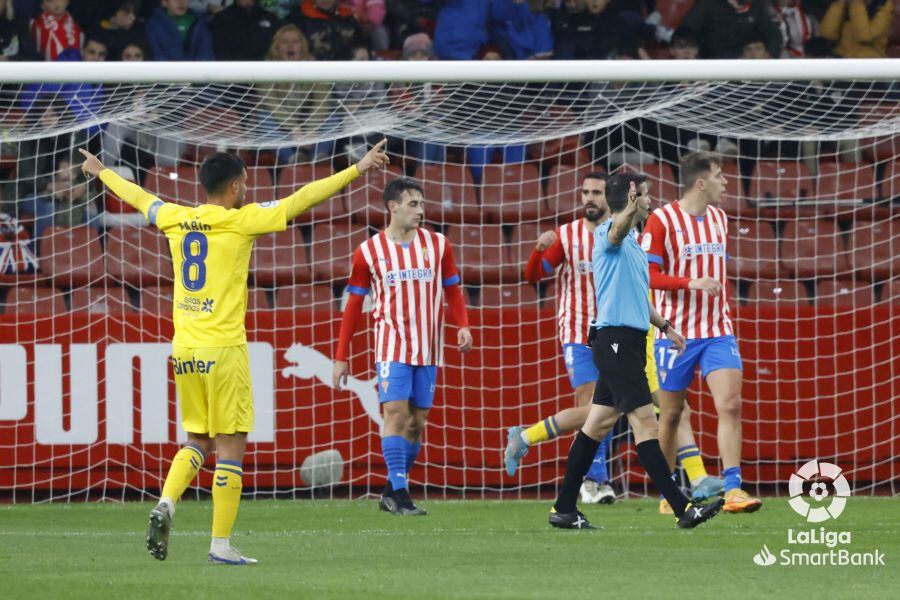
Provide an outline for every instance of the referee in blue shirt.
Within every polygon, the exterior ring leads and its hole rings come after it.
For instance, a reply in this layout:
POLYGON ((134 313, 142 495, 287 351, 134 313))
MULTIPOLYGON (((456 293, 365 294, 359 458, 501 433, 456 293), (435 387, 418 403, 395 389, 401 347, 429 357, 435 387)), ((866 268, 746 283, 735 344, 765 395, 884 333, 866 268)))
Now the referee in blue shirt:
POLYGON ((673 481, 658 441, 658 428, 645 373, 647 332, 651 323, 661 330, 680 352, 685 349, 685 338, 655 311, 649 301, 649 274, 647 257, 637 242, 635 226, 647 217, 649 209, 647 186, 642 176, 615 174, 607 182, 607 201, 612 217, 595 229, 592 263, 597 304, 597 314, 591 344, 594 362, 600 373, 587 420, 570 448, 564 482, 556 502, 550 513, 549 522, 555 527, 570 529, 591 529, 591 525, 576 507, 578 491, 593 459, 600 441, 615 424, 621 414, 625 414, 632 428, 640 462, 659 490, 669 502, 676 516, 678 527, 693 528, 717 514, 725 501, 721 499, 705 505, 692 505, 673 481))

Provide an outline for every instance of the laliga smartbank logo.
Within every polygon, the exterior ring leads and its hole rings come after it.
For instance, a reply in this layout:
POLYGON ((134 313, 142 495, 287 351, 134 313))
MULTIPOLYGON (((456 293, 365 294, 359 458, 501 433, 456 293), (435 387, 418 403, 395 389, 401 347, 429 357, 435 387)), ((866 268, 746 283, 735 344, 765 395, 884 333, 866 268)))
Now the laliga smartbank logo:
MULTIPOLYGON (((818 529, 789 528, 787 532, 787 547, 772 552, 766 544, 753 557, 754 563, 760 566, 771 566, 777 564, 787 566, 884 566, 884 554, 877 549, 869 552, 851 551, 852 535, 850 531, 831 530, 821 525, 818 529)), ((845 509, 850 493, 850 487, 839 466, 830 463, 813 460, 803 465, 789 480, 789 506, 809 523, 820 523, 838 518, 845 509)))
POLYGON ((839 466, 830 463, 813 460, 803 465, 797 472, 791 475, 789 482, 790 507, 810 523, 816 523, 838 518, 845 508, 847 499, 850 495, 850 487, 839 466), (828 486, 822 479, 832 480, 833 493, 829 492, 828 486), (808 496, 819 506, 814 506, 806 500, 804 496, 808 496), (809 483, 809 491, 804 493, 805 485, 809 483), (821 504, 831 497, 826 506, 821 504))

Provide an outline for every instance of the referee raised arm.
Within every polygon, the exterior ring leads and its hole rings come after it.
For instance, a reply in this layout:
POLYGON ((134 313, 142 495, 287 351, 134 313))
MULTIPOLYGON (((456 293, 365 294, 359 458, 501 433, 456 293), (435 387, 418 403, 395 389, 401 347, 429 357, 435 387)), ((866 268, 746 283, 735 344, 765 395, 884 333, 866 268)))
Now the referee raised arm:
POLYGON ((676 516, 678 527, 692 528, 716 515, 724 504, 722 499, 703 505, 692 505, 673 481, 658 441, 658 428, 645 371, 646 361, 646 338, 650 323, 658 327, 679 351, 685 348, 685 338, 657 313, 649 302, 649 276, 647 256, 637 242, 634 226, 648 216, 649 198, 642 176, 615 174, 607 182, 607 201, 612 217, 595 229, 592 264, 597 305, 597 315, 591 344, 594 362, 600 374, 596 384, 591 408, 585 424, 576 436, 569 453, 564 483, 549 517, 550 524, 557 528, 576 529, 593 528, 581 512, 576 509, 577 494, 602 438, 611 430, 621 414, 625 413, 632 428, 640 462, 658 489, 669 502, 676 516))

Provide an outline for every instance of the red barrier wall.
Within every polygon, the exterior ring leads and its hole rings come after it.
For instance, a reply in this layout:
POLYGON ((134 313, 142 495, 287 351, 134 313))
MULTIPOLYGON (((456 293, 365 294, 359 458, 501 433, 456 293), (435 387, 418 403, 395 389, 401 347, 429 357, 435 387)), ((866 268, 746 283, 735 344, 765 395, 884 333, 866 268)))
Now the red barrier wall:
MULTIPOLYGON (((853 312, 807 307, 738 307, 736 323, 745 366, 744 405, 744 473, 748 481, 784 482, 797 465, 811 458, 834 460, 856 481, 886 481, 896 478, 900 450, 900 346, 896 307, 881 305, 853 312)), ((158 406, 168 410, 168 443, 143 443, 143 431, 136 431, 130 445, 108 441, 106 349, 112 343, 160 343, 170 339, 172 322, 143 314, 116 316, 72 313, 56 316, 0 315, 0 342, 13 358, 24 350, 26 372, 19 372, 15 360, 0 363, 4 384, 0 394, 0 489, 158 488, 168 460, 176 451, 176 413, 171 368, 153 374, 168 379, 168 401, 158 406), (96 374, 78 372, 79 381, 97 381, 96 440, 83 444, 38 444, 35 429, 35 378, 62 378, 62 428, 78 420, 71 410, 72 344, 93 344, 96 351, 96 374), (36 347, 49 344, 62 345, 62 373, 34 372, 36 347), (27 378, 27 406, 20 415, 10 404, 12 381, 27 378)), ((514 482, 502 474, 502 450, 507 426, 532 422, 572 402, 558 349, 554 314, 548 310, 471 310, 477 349, 463 357, 450 349, 427 433, 424 457, 428 471, 413 470, 413 481, 477 488, 552 482, 560 476, 568 438, 534 449, 514 482)), ((250 341, 270 343, 273 366, 274 440, 252 444, 245 471, 252 473, 246 486, 302 487, 296 467, 312 452, 334 448, 351 459, 344 479, 354 484, 377 483, 382 472, 377 428, 353 393, 337 393, 313 378, 301 379, 287 373, 297 367, 289 351, 296 343, 332 356, 340 320, 337 313, 259 311, 247 317, 250 341)), ((704 455, 716 456, 714 407, 709 396, 692 394, 697 433, 704 455)), ((364 381, 374 377, 363 334, 355 339, 351 372, 364 381)), ((142 413, 140 369, 135 365, 132 381, 134 424, 151 415, 142 413)))

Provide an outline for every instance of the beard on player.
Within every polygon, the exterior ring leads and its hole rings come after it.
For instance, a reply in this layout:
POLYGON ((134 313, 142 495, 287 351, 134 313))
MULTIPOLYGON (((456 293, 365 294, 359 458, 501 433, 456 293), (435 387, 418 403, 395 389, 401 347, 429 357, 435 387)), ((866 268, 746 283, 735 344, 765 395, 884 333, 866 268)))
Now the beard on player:
POLYGON ((601 220, 606 216, 606 208, 602 209, 592 202, 583 204, 582 212, 585 219, 591 222, 596 223, 601 220))

